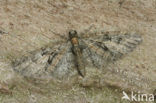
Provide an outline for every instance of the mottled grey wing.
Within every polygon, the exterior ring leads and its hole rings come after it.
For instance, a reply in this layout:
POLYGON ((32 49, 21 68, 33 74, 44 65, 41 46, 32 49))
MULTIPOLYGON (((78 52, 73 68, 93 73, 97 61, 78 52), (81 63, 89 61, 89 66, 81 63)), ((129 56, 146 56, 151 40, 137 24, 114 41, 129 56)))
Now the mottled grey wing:
POLYGON ((51 62, 53 63, 48 64, 49 66, 46 71, 48 72, 54 77, 61 79, 69 77, 77 74, 77 72, 75 68, 76 68, 74 60, 74 56, 71 49, 72 46, 70 42, 69 41, 66 47, 62 47, 65 49, 63 51, 63 48, 61 53, 60 51, 60 55, 56 56, 58 57, 56 58, 51 62), (63 54, 65 55, 62 55, 63 54))
POLYGON ((93 64, 99 67, 106 65, 108 62, 112 62, 120 58, 129 52, 133 51, 136 46, 142 41, 141 37, 137 34, 133 33, 134 34, 121 34, 118 32, 116 33, 104 33, 101 35, 96 37, 83 40, 87 46, 86 50, 85 48, 84 50, 84 54, 89 53, 90 53, 90 55, 89 57, 93 64))
POLYGON ((65 44, 53 47, 54 48, 47 48, 49 47, 42 49, 38 50, 32 53, 29 56, 23 57, 17 60, 13 63, 13 66, 14 70, 18 72, 24 76, 32 78, 45 78, 58 77, 62 77, 68 74, 74 65, 73 60, 73 56, 71 52, 71 45, 72 44, 69 43, 65 44))

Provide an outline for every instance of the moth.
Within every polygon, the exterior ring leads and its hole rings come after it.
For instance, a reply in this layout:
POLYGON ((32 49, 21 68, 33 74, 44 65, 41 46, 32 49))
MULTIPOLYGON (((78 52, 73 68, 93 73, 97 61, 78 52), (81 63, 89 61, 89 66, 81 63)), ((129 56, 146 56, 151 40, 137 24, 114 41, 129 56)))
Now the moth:
POLYGON ((107 65, 108 64, 117 60, 124 56, 126 54, 134 50, 138 44, 140 44, 142 40, 141 36, 136 33, 122 33, 118 31, 111 32, 99 31, 88 31, 80 33, 79 33, 75 30, 70 30, 68 34, 68 37, 64 37, 60 36, 61 41, 60 41, 52 46, 48 46, 32 52, 31 51, 30 56, 25 56, 16 60, 12 63, 13 65, 13 69, 23 75, 29 77, 40 78, 55 77, 60 78, 64 78, 72 74, 76 70, 78 75, 85 77, 86 73, 86 67, 94 67, 98 69, 104 69, 107 65))

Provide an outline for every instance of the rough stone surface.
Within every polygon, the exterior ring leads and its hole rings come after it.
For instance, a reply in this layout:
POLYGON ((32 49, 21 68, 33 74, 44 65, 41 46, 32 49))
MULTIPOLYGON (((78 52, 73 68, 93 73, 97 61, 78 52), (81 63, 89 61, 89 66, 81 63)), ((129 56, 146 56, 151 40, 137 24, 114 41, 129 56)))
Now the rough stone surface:
POLYGON ((156 50, 155 46, 156 42, 156 0, 93 0, 95 1, 83 0, 76 1, 70 0, 57 0, 59 1, 51 0, 1 0, 0 3, 0 70, 0 81, 1 85, 5 85, 1 89, 11 91, 11 92, 0 94, 0 103, 7 103, 52 103, 109 103, 107 102, 116 103, 128 103, 130 102, 121 100, 122 94, 122 90, 129 91, 140 91, 144 93, 152 93, 156 88, 156 50), (107 72, 103 71, 99 71, 94 68, 87 68, 87 76, 84 78, 71 78, 68 80, 64 81, 48 79, 44 79, 38 80, 29 78, 25 78, 13 71, 11 65, 10 67, 11 62, 23 56, 29 56, 31 51, 37 50, 42 47, 48 44, 52 45, 60 39, 60 36, 54 34, 58 33, 62 35, 68 36, 68 31, 71 29, 75 29, 79 32, 83 32, 84 30, 89 28, 93 23, 96 27, 105 31, 114 31, 114 30, 126 32, 138 32, 143 37, 143 42, 136 50, 114 64, 109 66, 107 72))

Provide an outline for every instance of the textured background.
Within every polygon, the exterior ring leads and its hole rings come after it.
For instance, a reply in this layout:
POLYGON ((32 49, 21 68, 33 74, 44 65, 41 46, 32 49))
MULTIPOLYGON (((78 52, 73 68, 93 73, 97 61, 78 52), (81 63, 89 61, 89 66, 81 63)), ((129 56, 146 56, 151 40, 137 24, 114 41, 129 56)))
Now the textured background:
POLYGON ((156 89, 156 50, 155 46, 156 42, 156 0, 96 0, 92 1, 88 0, 27 0, 0 0, 0 30, 7 32, 9 34, 0 35, 0 91, 3 91, 0 95, 0 99, 1 103, 71 103, 107 103, 128 102, 120 100, 122 95, 122 89, 129 91, 134 90, 148 93, 152 93, 153 90, 156 89), (142 35, 143 39, 143 43, 133 52, 115 64, 117 66, 111 66, 108 68, 116 68, 111 70, 104 75, 98 74, 93 71, 90 72, 91 76, 85 77, 88 78, 79 82, 82 85, 69 83, 72 80, 62 82, 45 80, 40 80, 39 83, 32 80, 24 80, 21 76, 14 73, 9 65, 10 61, 23 55, 28 55, 30 51, 35 50, 49 43, 54 41, 60 38, 55 35, 51 31, 67 36, 67 32, 71 29, 75 29, 79 32, 90 27, 93 23, 97 28, 102 29, 102 28, 107 31, 120 30, 126 32, 137 32, 142 35), (5 91, 6 93, 2 93, 5 91), (12 90, 12 94, 10 93, 12 90))

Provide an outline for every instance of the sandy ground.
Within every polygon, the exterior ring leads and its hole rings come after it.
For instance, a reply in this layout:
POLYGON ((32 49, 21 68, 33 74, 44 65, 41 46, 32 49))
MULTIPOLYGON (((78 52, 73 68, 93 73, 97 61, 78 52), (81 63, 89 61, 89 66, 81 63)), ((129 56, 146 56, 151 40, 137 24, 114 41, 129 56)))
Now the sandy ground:
POLYGON ((59 1, 53 0, 0 0, 0 30, 7 33, 0 33, 0 82, 1 80, 0 91, 2 91, 0 98, 1 103, 71 103, 129 103, 129 101, 125 101, 121 100, 122 90, 129 91, 140 91, 146 93, 152 93, 156 88, 156 50, 155 46, 156 42, 156 0, 96 0, 92 1, 88 0, 57 0, 59 1), (141 45, 133 52, 121 60, 120 60, 114 65, 108 68, 116 68, 114 69, 110 69, 110 71, 104 75, 100 74, 93 74, 86 79, 85 82, 80 85, 67 83, 63 84, 61 81, 56 83, 54 81, 50 82, 45 80, 44 84, 35 82, 35 83, 30 80, 26 80, 22 77, 14 72, 9 64, 11 60, 15 58, 19 58, 24 55, 28 55, 30 51, 38 49, 49 43, 54 42, 59 39, 59 36, 55 36, 53 32, 63 35, 67 36, 69 29, 75 29, 79 32, 83 31, 91 26, 93 23, 97 28, 102 29, 106 31, 113 31, 115 30, 127 32, 137 32, 142 35, 143 41, 141 45), (96 82, 100 79, 100 83, 96 82))

